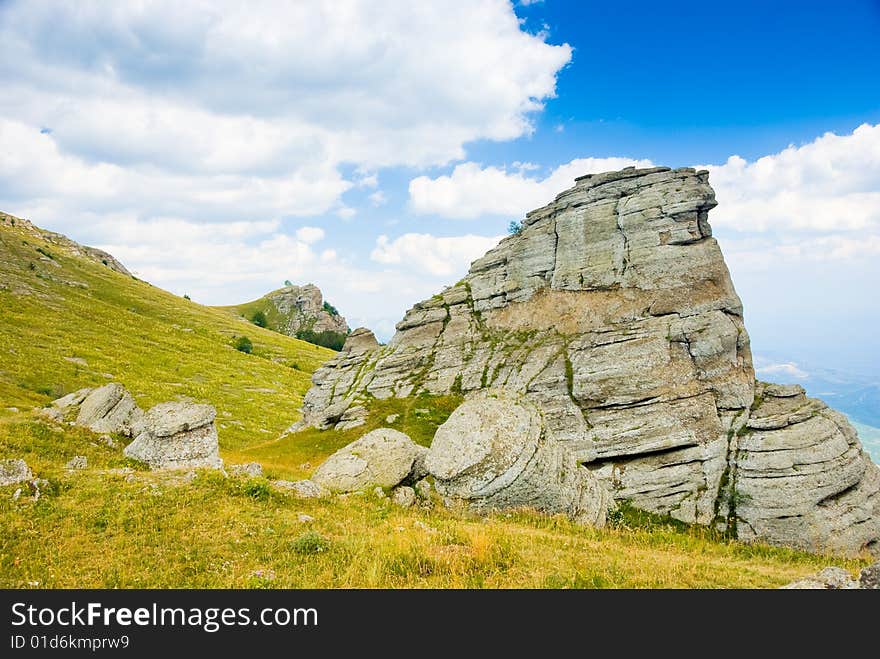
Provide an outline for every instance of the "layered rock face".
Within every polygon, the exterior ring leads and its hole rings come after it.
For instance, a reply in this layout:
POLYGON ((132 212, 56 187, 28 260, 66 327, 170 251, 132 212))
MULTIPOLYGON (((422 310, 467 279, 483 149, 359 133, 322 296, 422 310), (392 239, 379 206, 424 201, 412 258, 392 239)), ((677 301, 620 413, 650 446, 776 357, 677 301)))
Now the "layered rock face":
POLYGON ((758 397, 742 306, 708 222, 708 211, 717 204, 705 170, 631 169, 582 177, 551 203, 526 215, 520 231, 474 262, 465 279, 410 309, 387 346, 380 346, 367 331, 355 331, 341 353, 316 372, 303 406, 304 423, 328 428, 369 399, 494 389, 523 395, 543 413, 547 442, 556 442, 565 455, 591 472, 616 499, 691 523, 714 524, 742 537, 818 550, 833 548, 852 552, 877 545, 880 534, 877 469, 863 453, 853 430, 841 416, 798 394, 780 398, 761 384, 758 397), (777 402, 818 409, 814 418, 775 412, 777 402), (778 418, 776 427, 759 428, 764 414, 778 418), (783 486, 800 495, 797 499, 778 493, 783 486))
POLYGON ((268 294, 266 298, 284 318, 284 326, 276 329, 281 332, 290 336, 296 336, 298 331, 309 329, 317 333, 324 331, 331 331, 346 334, 349 330, 345 318, 337 314, 332 314, 324 309, 324 302, 322 294, 319 288, 311 283, 303 286, 288 286, 268 294))

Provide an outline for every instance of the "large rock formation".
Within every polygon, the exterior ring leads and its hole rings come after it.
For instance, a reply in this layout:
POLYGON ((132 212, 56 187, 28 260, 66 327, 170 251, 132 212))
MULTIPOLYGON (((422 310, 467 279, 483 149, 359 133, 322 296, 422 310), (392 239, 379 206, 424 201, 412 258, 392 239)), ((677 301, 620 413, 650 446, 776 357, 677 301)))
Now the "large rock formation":
POLYGON ((716 202, 705 170, 631 169, 583 177, 549 204, 526 215, 520 231, 474 262, 466 278, 408 311, 390 342, 382 347, 363 332, 352 335, 342 352, 317 371, 303 405, 304 422, 321 427, 333 426, 347 410, 376 398, 496 389, 524 395, 544 414, 547 439, 602 481, 616 499, 691 523, 714 524, 744 538, 819 550, 880 550, 880 473, 862 450, 853 430, 843 418, 797 392, 756 385, 742 307, 706 218, 716 202))

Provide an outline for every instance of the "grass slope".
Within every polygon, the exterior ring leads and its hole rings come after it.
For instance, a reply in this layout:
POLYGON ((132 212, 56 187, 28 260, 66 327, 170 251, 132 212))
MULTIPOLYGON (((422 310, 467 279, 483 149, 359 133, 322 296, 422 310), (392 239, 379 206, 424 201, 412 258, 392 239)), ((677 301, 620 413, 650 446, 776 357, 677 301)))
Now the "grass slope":
POLYGON ((276 436, 297 419, 301 400, 310 385, 311 372, 332 355, 331 351, 254 326, 223 311, 207 308, 115 272, 95 262, 65 254, 25 232, 0 225, 0 416, 10 416, 10 407, 25 410, 43 406, 60 395, 85 386, 98 386, 114 380, 126 386, 144 409, 159 402, 188 397, 217 407, 221 448, 231 452, 276 436), (254 342, 254 354, 248 355, 233 349, 233 338, 245 334, 254 342))
POLYGON ((267 298, 274 293, 278 293, 281 289, 277 289, 256 300, 235 305, 213 307, 213 308, 242 317, 251 321, 257 312, 263 312, 266 317, 266 328, 278 332, 283 332, 288 323, 289 319, 285 314, 280 313, 274 303, 267 298))
POLYGON ((130 389, 142 407, 184 396, 217 406, 221 451, 226 461, 260 460, 269 477, 304 477, 328 454, 374 427, 391 424, 424 445, 460 400, 455 396, 371 402, 367 425, 344 433, 308 430, 280 440, 277 435, 294 420, 312 371, 333 353, 238 320, 225 311, 205 308, 87 260, 65 254, 25 232, 0 225, 0 458, 23 458, 49 485, 35 502, 26 490, 15 500, 16 485, 0 489, 0 587, 773 587, 833 563, 854 570, 864 563, 734 542, 706 529, 689 527, 628 511, 603 530, 578 527, 564 519, 520 512, 480 518, 445 508, 402 510, 373 495, 302 501, 272 489, 266 479, 238 480, 202 472, 193 481, 141 470, 127 476, 118 469, 134 466, 86 430, 45 424, 31 411, 65 392, 114 380, 130 389), (252 338, 256 352, 248 356, 231 348, 233 337, 242 333, 252 338), (72 472, 63 465, 76 454, 88 457, 88 468, 72 472), (315 517, 313 522, 300 522, 302 513, 315 517))

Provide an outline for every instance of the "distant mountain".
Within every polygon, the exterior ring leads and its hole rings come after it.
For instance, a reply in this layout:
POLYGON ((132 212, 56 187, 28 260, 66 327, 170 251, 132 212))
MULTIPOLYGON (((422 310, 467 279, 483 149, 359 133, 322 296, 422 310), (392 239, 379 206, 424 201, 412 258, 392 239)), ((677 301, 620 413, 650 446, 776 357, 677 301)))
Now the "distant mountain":
POLYGON ((298 338, 336 350, 340 350, 350 330, 344 317, 340 315, 336 308, 324 299, 321 290, 313 284, 309 283, 302 286, 288 285, 251 302, 218 308, 231 311, 258 325, 286 335, 298 338))

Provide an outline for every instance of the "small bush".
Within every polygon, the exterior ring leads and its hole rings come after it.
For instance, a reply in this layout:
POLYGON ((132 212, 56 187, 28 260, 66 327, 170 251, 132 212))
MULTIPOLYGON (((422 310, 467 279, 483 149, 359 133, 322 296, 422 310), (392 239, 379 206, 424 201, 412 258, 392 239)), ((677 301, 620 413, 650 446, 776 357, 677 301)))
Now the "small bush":
POLYGON ((296 333, 296 338, 303 340, 316 345, 326 347, 336 351, 340 351, 344 345, 347 334, 340 332, 335 332, 328 330, 317 333, 312 330, 301 330, 296 333))
POLYGON ((188 294, 184 294, 182 299, 191 300, 190 296, 188 294))
POLYGON ((250 339, 246 336, 242 336, 235 339, 234 345, 235 349, 246 354, 251 354, 253 351, 253 345, 250 339))
POLYGON ((253 479, 243 484, 242 490, 245 495, 255 500, 262 501, 268 500, 271 494, 271 490, 269 484, 264 480, 253 479))
POLYGON ((523 230, 522 224, 517 221, 511 221, 508 227, 508 233, 512 235, 520 235, 523 230))
POLYGON ((251 319, 254 325, 264 328, 267 327, 267 319, 266 314, 261 310, 257 310, 253 315, 251 319))
POLYGON ((329 302, 325 301, 323 303, 323 310, 328 313, 332 316, 338 316, 339 314, 338 310, 332 305, 329 302))
POLYGON ((288 287, 293 286, 292 282, 289 280, 285 280, 284 282, 284 286, 288 287))
POLYGON ((309 531, 301 535, 291 542, 291 548, 295 553, 302 554, 316 554, 328 551, 330 548, 330 541, 317 532, 313 531, 309 531))

